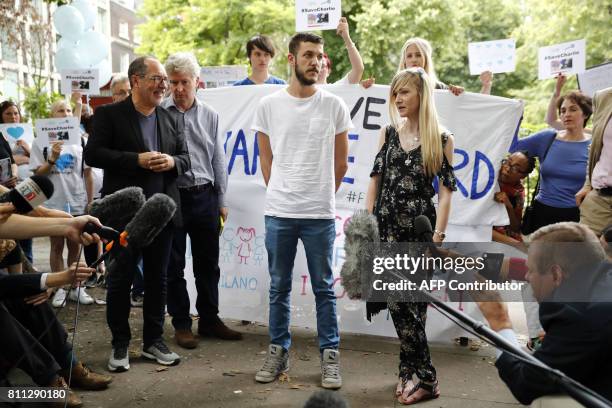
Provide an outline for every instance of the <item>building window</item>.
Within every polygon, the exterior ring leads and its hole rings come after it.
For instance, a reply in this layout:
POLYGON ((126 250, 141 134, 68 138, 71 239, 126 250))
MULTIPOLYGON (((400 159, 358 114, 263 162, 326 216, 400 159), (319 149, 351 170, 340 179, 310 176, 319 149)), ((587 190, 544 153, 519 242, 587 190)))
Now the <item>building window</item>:
POLYGON ((8 35, 5 30, 2 30, 0 34, 1 36, 0 42, 2 50, 2 60, 9 62, 16 63, 18 62, 17 56, 18 56, 16 47, 8 42, 8 35))
POLYGON ((4 69, 4 77, 2 83, 3 99, 12 99, 16 101, 20 100, 19 85, 19 72, 15 71, 4 69))
POLYGON ((107 26, 107 13, 106 9, 98 8, 97 22, 97 26, 96 30, 100 32, 105 35, 108 35, 107 26))
POLYGON ((129 41, 130 37, 129 36, 129 25, 127 22, 123 21, 119 21, 119 33, 118 33, 120 38, 124 39, 129 41))
POLYGON ((120 57, 120 72, 125 73, 127 73, 129 67, 130 61, 130 55, 127 53, 122 53, 120 57))

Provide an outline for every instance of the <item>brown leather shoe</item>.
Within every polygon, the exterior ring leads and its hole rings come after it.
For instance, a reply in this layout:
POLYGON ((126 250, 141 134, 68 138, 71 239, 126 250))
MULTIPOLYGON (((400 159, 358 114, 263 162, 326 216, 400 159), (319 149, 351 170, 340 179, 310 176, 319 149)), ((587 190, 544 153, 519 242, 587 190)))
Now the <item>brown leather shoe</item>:
MULTIPOLYGON (((71 379, 71 387, 87 390, 99 390, 106 389, 113 379, 111 376, 94 373, 90 369, 80 362, 79 362, 73 367, 71 379)), ((66 379, 68 379, 70 373, 65 369, 60 371, 60 375, 66 379)))
POLYGON ((183 348, 188 349, 192 349, 196 348, 198 344, 197 340, 190 329, 188 330, 175 330, 175 340, 178 345, 183 348))
POLYGON ((240 332, 228 328, 218 317, 213 323, 207 324, 201 321, 198 328, 198 334, 203 337, 213 337, 218 338, 224 340, 242 340, 243 336, 240 332))
POLYGON ((58 376, 47 386, 52 387, 66 389, 67 391, 67 398, 65 402, 63 398, 61 401, 55 402, 53 404, 54 407, 59 408, 67 407, 70 408, 78 408, 82 406, 82 402, 78 395, 75 394, 68 386, 62 376, 58 376))

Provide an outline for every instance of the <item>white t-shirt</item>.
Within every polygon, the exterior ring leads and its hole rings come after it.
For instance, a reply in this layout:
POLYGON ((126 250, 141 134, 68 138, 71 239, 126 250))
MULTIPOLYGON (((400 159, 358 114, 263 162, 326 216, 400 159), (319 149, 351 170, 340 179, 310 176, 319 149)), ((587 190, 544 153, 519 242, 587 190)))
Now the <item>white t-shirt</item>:
POLYGON ((289 218, 330 219, 335 218, 335 188, 334 157, 335 135, 346 131, 352 127, 349 110, 342 99, 324 90, 319 89, 309 98, 297 98, 290 95, 286 88, 262 98, 257 109, 252 129, 264 133, 269 136, 273 156, 270 179, 267 187, 265 215, 289 218))
MULTIPOLYGON (((49 208, 68 212, 74 215, 84 214, 87 198, 84 184, 82 162, 83 149, 80 143, 75 145, 63 145, 60 155, 48 176, 52 182, 54 187, 54 192, 51 198, 45 202, 45 206, 49 208)), ((30 161, 30 168, 33 172, 46 161, 43 156, 42 150, 35 141, 32 145, 30 161)), ((84 168, 89 168, 85 163, 84 168)))

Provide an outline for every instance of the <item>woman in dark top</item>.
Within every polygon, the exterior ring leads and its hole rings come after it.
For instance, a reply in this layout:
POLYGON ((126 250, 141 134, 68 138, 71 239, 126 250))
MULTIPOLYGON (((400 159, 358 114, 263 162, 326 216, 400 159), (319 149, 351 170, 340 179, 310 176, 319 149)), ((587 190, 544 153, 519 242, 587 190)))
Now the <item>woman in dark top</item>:
MULTIPOLYGON (((435 242, 443 242, 450 210, 451 193, 456 189, 456 182, 452 167, 454 136, 443 131, 438 123, 433 97, 434 84, 422 68, 409 68, 397 73, 390 86, 389 110, 392 123, 381 131, 380 150, 376 157, 367 196, 367 211, 375 212, 379 225, 380 238, 382 242, 410 242, 421 241, 415 232, 414 219, 420 215, 426 215, 435 227, 433 238, 435 242), (432 199, 436 194, 433 184, 435 176, 439 177, 438 206, 436 210, 432 199)), ((437 398, 440 394, 435 369, 432 364, 425 331, 427 302, 398 302, 390 299, 386 304, 368 303, 368 318, 388 306, 401 344, 398 384, 396 394, 399 402, 406 405, 433 398, 437 398), (413 375, 417 375, 417 384, 413 382, 413 375)))
MULTIPOLYGON (((9 188, 13 188, 17 183, 17 177, 18 169, 16 164, 9 144, 7 140, 8 135, 3 135, 0 139, 0 160, 10 159, 10 164, 8 167, 10 171, 10 174, 2 174, 0 177, 0 184, 9 188)), ((19 110, 17 106, 14 102, 8 100, 0 103, 0 123, 19 123, 21 118, 19 110), (16 112, 18 121, 13 120, 16 112)))

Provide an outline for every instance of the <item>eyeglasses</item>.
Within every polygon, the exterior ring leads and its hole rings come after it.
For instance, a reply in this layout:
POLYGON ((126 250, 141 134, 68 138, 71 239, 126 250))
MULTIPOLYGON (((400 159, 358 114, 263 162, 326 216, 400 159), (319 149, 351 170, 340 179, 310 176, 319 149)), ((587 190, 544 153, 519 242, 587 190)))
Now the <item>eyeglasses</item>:
POLYGON ((509 168, 512 173, 523 174, 527 174, 527 172, 520 169, 520 166, 516 164, 510 165, 509 163, 509 159, 505 158, 507 159, 502 159, 501 164, 504 165, 508 165, 509 168))
POLYGON ((169 83, 169 78, 167 77, 158 76, 158 75, 148 77, 145 75, 138 75, 141 77, 152 81, 156 84, 164 83, 167 84, 169 83))

